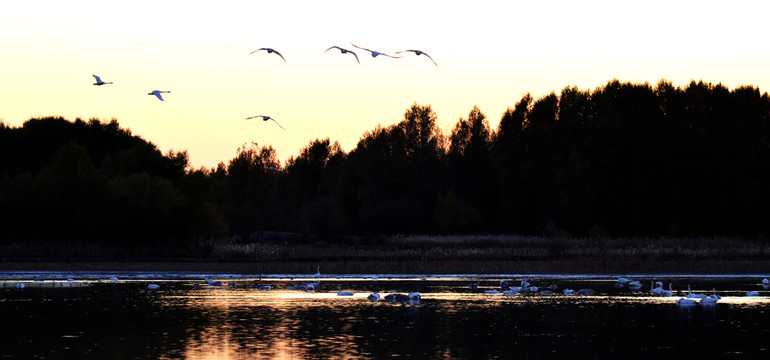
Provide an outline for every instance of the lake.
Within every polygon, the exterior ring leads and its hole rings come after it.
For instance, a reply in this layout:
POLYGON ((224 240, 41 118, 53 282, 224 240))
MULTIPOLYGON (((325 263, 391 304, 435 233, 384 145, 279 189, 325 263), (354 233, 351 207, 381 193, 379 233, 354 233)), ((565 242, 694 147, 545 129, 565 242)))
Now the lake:
POLYGON ((0 272, 1 355, 5 359, 181 359, 318 359, 399 358, 435 359, 578 358, 603 359, 664 357, 763 358, 770 356, 770 291, 761 284, 762 275, 634 275, 644 285, 638 292, 616 287, 617 275, 527 275, 528 281, 542 289, 555 288, 556 295, 518 294, 514 296, 484 293, 499 288, 502 279, 518 286, 524 275, 474 275, 428 276, 350 275, 334 276, 209 274, 213 281, 221 281, 223 286, 213 286, 203 280, 208 274, 157 274, 136 272, 117 274, 119 281, 110 281, 107 273, 58 273, 0 272), (711 294, 713 288, 723 298, 714 306, 677 307, 677 291, 686 291, 689 284, 693 292, 711 294), (420 301, 370 302, 366 297, 374 291, 380 294, 420 292, 420 301), (650 296, 651 280, 671 283, 675 294, 671 297, 650 296), (562 296, 563 288, 596 290, 596 296, 562 296), (316 291, 290 290, 300 284, 317 284, 316 291), (760 293, 755 297, 744 296, 749 290, 760 293), (340 291, 353 292, 352 296, 337 296, 340 291), (157 290, 147 289, 150 283, 159 285, 157 290))

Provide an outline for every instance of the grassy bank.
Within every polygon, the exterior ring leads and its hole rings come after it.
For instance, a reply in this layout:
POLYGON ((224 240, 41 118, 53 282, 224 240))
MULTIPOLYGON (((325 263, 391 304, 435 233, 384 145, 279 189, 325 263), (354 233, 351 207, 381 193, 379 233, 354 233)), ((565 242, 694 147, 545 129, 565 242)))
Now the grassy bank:
POLYGON ((79 244, 53 245, 17 244, 0 246, 0 270, 117 270, 234 272, 239 273, 314 273, 317 266, 321 266, 322 272, 330 274, 339 273, 560 273, 770 273, 770 242, 760 239, 718 238, 625 238, 603 239, 505 236, 496 235, 456 236, 399 236, 366 238, 348 237, 340 238, 318 237, 279 233, 259 233, 246 238, 234 238, 216 241, 201 241, 196 248, 174 253, 174 249, 133 249, 128 252, 101 246, 79 244))

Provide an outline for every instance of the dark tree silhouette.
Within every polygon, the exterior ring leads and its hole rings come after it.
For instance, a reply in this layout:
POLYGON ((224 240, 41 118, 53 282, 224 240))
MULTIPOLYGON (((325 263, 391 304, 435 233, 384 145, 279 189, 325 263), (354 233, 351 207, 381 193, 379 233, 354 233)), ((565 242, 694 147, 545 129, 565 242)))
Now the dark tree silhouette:
POLYGON ((273 148, 250 143, 239 148, 235 157, 213 169, 190 170, 186 151, 161 153, 156 146, 120 127, 117 121, 69 121, 56 117, 27 120, 21 127, 0 126, 0 241, 93 242, 115 245, 121 255, 148 244, 166 244, 167 248, 198 255, 198 239, 250 234, 260 231, 286 231, 327 236, 330 241, 343 234, 372 235, 402 233, 502 233, 587 236, 700 235, 764 236, 770 229, 765 206, 770 198, 770 103, 768 95, 751 86, 734 88, 694 81, 681 88, 663 79, 654 86, 614 81, 590 91, 569 87, 536 99, 527 93, 504 113, 495 132, 476 105, 445 137, 437 126, 438 119, 430 106, 412 104, 399 122, 367 131, 348 154, 328 138, 313 140, 282 167, 273 148))

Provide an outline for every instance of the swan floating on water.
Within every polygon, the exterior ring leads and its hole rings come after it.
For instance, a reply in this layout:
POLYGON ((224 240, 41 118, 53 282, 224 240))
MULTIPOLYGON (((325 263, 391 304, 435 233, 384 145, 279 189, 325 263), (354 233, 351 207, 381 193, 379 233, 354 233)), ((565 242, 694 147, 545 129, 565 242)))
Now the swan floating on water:
POLYGON ((577 291, 578 295, 585 296, 593 296, 595 295, 595 291, 591 289, 581 289, 577 291))
POLYGON ((635 280, 627 283, 628 286, 630 290, 635 291, 641 290, 642 284, 640 281, 635 280))
POLYGON ((663 287, 662 289, 662 284, 661 282, 657 282, 653 284, 659 286, 655 287, 654 288, 652 284, 651 287, 650 293, 654 296, 662 296, 664 291, 663 287))
POLYGON ((573 296, 575 292, 573 289, 570 289, 568 288, 563 290, 563 294, 566 296, 573 296))
POLYGON ((410 300, 409 296, 405 294, 393 293, 387 295, 383 298, 387 301, 394 302, 406 302, 410 300))
POLYGON ((508 296, 513 296, 519 293, 521 289, 520 287, 511 287, 507 290, 504 290, 502 293, 503 295, 508 296))
POLYGON ((15 288, 19 289, 23 289, 25 288, 25 284, 23 283, 17 283, 16 285, 15 283, 15 288))
POLYGON ((367 296, 367 300, 371 301, 372 302, 377 302, 380 300, 380 296, 379 294, 375 292, 367 296))
POLYGON ((701 299, 707 297, 707 295, 703 294, 691 293, 690 285, 688 285, 688 291, 687 298, 696 299, 701 299))
POLYGON ((661 294, 661 296, 667 297, 671 297, 673 294, 672 288, 672 284, 670 282, 669 284, 669 289, 667 290, 663 290, 661 294))
POLYGON ((718 300, 717 298, 713 297, 707 297, 700 299, 700 305, 705 305, 703 306, 710 305, 715 305, 718 300))
POLYGON ((681 298, 676 301, 676 305, 679 306, 693 306, 697 304, 697 300, 690 298, 681 298))

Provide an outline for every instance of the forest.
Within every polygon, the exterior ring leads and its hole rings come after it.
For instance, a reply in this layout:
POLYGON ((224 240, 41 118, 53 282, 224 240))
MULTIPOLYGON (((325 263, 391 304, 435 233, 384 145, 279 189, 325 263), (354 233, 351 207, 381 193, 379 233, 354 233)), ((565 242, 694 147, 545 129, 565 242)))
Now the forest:
POLYGON ((53 117, 31 119, 18 128, 0 124, 0 243, 94 243, 124 249, 161 243, 179 249, 196 248, 203 239, 218 239, 267 232, 323 236, 328 242, 353 236, 365 238, 396 234, 501 234, 584 237, 657 236, 728 236, 760 238, 769 233, 770 129, 770 100, 757 87, 743 86, 731 90, 722 85, 694 81, 680 88, 665 80, 653 85, 612 81, 591 91, 570 86, 537 99, 527 93, 505 112, 495 130, 478 106, 457 121, 449 134, 442 133, 430 105, 411 104, 400 121, 368 130, 348 153, 330 139, 315 139, 282 165, 271 145, 251 143, 240 146, 235 157, 211 169, 192 169, 186 151, 161 152, 155 145, 119 126, 118 120, 69 120, 53 117))

